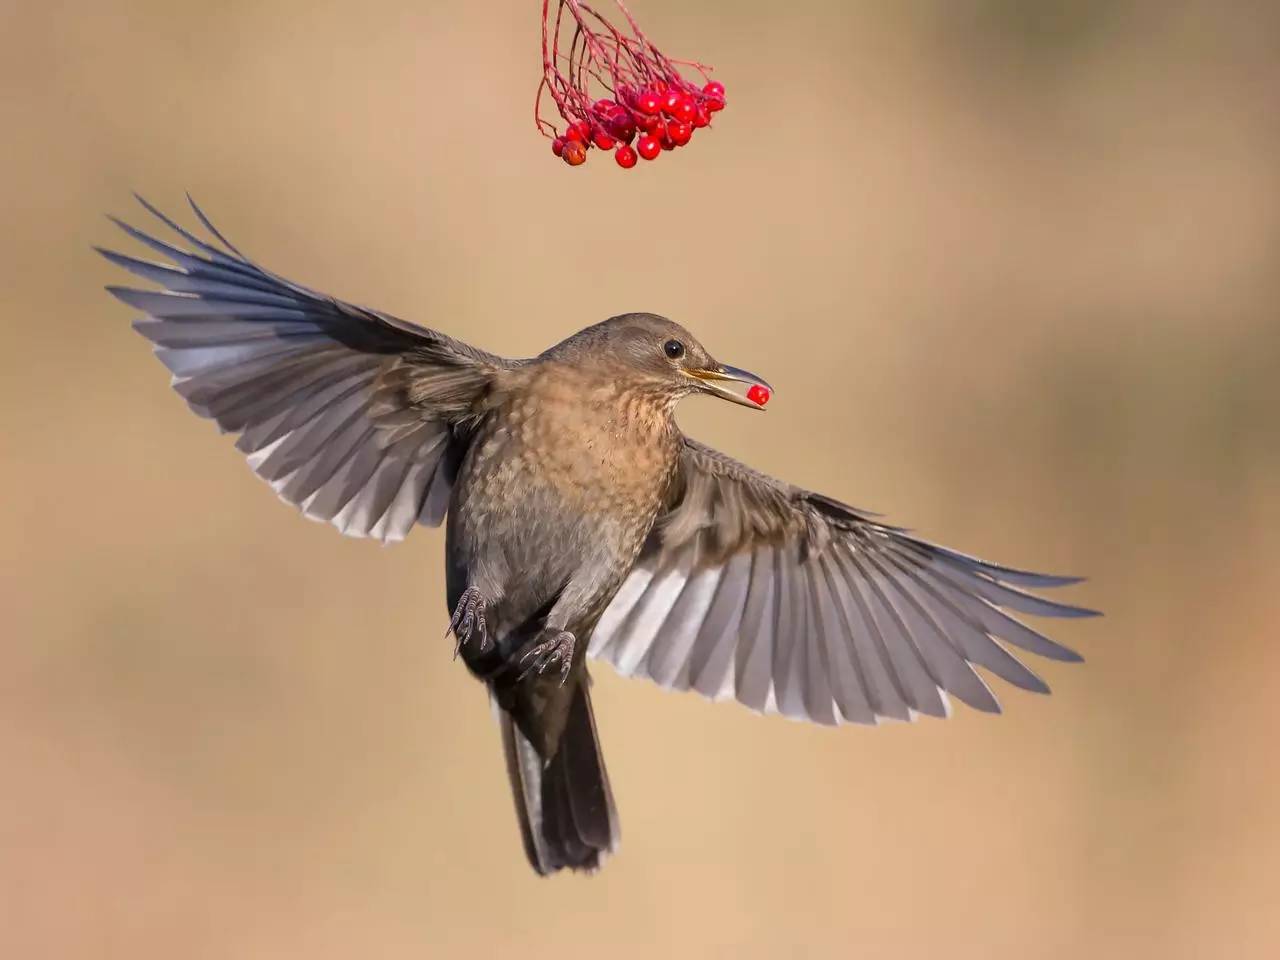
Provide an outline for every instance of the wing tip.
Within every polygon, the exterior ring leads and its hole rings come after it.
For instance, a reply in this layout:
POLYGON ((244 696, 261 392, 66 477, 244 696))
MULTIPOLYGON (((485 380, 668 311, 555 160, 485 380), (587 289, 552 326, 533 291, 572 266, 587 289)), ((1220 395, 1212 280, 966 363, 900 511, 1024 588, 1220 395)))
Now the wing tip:
POLYGON ((1061 619, 1087 619, 1104 616, 1103 612, 1099 610, 1075 605, 1058 603, 1051 601, 1046 601, 1041 598, 1042 602, 1050 605, 1053 609, 1036 612, 1030 615, 1050 617, 1061 619))
POLYGON ((136 191, 131 191, 134 198, 146 211, 170 227, 176 229, 176 224, 165 214, 157 207, 136 191))
POLYGON ((113 297, 128 306, 138 309, 137 305, 133 300, 134 295, 145 292, 138 289, 118 284, 106 284, 103 289, 113 297))
POLYGON ((1015 682, 1006 678, 1006 682, 1010 683, 1013 687, 1038 695, 1051 695, 1052 691, 1049 685, 1045 680, 1014 657, 1013 659, 1022 666, 1025 673, 1021 678, 1021 682, 1015 682))
MULTIPOLYGON (((1024 580, 1026 585, 1049 589, 1066 586, 1070 586, 1086 582, 1088 578, 1084 576, 1047 574, 1013 568, 1004 568, 1002 572, 1024 580)), ((1010 578, 1009 582, 1019 582, 1010 578)), ((996 574, 998 580, 1000 575, 996 574)))

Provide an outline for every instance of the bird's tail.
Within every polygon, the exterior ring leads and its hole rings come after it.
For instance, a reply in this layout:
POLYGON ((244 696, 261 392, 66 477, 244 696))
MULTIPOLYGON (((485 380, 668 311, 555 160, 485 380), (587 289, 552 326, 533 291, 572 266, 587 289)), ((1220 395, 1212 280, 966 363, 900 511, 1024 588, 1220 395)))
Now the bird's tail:
POLYGON ((619 842, 618 820, 592 713, 587 679, 583 677, 577 684, 556 752, 545 762, 506 710, 498 709, 508 771, 527 857, 538 874, 548 875, 566 867, 578 870, 595 871, 619 842))

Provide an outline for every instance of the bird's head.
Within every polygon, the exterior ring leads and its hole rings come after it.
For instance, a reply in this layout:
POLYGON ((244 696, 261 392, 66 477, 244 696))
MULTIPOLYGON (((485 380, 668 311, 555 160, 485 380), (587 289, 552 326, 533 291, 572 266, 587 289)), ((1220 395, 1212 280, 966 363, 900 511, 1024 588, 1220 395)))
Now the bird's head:
POLYGON ((613 379, 621 386, 653 395, 672 404, 691 393, 705 393, 762 411, 773 391, 766 381, 750 372, 719 362, 681 325, 658 315, 634 312, 618 316, 589 327, 552 348, 544 357, 571 361, 580 366, 587 366, 613 379), (732 388, 733 384, 744 385, 741 392, 732 388))

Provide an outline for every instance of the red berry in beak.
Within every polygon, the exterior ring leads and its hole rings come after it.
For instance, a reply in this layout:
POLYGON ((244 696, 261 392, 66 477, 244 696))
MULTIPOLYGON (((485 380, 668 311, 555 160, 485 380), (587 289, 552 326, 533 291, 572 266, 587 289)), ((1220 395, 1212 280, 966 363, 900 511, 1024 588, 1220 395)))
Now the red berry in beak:
POLYGON ((757 384, 751 386, 747 392, 747 399, 761 407, 765 406, 769 402, 771 395, 769 389, 763 386, 757 384))
POLYGON ((647 160, 652 160, 659 154, 661 147, 659 140, 651 134, 646 134, 637 141, 636 149, 640 156, 647 160))
POLYGON ((625 169, 633 168, 637 162, 637 155, 635 150, 628 145, 624 144, 617 149, 615 153, 615 159, 618 165, 625 169))

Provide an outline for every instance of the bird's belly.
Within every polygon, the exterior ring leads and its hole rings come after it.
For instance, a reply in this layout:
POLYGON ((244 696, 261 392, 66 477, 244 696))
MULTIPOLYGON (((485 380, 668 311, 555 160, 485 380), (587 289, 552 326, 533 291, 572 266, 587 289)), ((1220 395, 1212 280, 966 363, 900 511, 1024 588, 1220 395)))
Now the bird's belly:
POLYGON ((658 505, 658 484, 655 478, 639 486, 631 476, 621 481, 614 461, 600 461, 591 449, 530 453, 506 443, 502 452, 480 445, 462 466, 449 515, 448 542, 451 605, 466 586, 473 585, 495 600, 495 621, 511 629, 548 608, 571 581, 589 580, 602 605, 612 595, 628 572, 654 520, 658 505))

